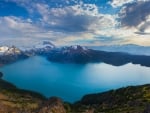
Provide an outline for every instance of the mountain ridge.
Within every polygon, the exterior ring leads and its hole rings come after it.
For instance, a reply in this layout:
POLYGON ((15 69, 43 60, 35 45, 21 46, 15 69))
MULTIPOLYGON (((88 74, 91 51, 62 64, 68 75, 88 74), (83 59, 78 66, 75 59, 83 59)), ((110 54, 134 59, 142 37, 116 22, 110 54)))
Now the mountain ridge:
POLYGON ((150 56, 150 46, 141 46, 133 44, 128 44, 124 45, 116 45, 102 46, 86 46, 91 49, 104 51, 111 52, 121 52, 128 53, 134 55, 145 55, 150 56))
POLYGON ((143 66, 145 66, 150 67, 150 56, 144 55, 135 55, 127 53, 121 52, 110 52, 106 51, 89 49, 89 48, 78 45, 71 46, 57 47, 55 45, 48 41, 44 41, 41 45, 33 46, 33 48, 23 49, 18 48, 14 46, 9 46, 11 47, 5 46, 0 47, 0 64, 3 65, 15 62, 16 61, 28 58, 34 56, 38 55, 46 57, 49 61, 63 63, 78 63, 82 64, 89 63, 95 63, 102 62, 116 66, 120 66, 128 63, 139 64, 143 66))

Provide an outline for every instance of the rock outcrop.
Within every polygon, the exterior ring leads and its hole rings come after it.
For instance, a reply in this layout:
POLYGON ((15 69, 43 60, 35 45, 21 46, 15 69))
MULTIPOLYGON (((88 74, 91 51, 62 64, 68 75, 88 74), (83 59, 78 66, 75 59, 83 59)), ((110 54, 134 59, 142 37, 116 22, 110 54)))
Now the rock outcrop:
POLYGON ((51 98, 44 103, 38 113, 66 113, 66 111, 64 107, 63 102, 62 100, 56 97, 53 97, 51 98))

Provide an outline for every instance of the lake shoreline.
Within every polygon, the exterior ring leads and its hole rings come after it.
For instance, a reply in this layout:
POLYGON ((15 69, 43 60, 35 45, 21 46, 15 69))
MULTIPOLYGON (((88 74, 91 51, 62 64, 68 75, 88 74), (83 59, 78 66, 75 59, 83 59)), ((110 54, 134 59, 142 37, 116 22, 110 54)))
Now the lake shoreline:
POLYGON ((103 63, 92 63, 84 65, 72 64, 65 64, 50 62, 44 57, 35 56, 28 59, 19 61, 12 64, 7 65, 1 68, 0 69, 5 75, 3 79, 10 82, 14 84, 18 87, 22 89, 31 90, 37 92, 44 95, 44 96, 49 97, 55 96, 60 97, 64 100, 72 103, 76 101, 76 100, 80 100, 84 95, 94 93, 107 91, 113 89, 117 89, 123 87, 136 85, 140 85, 150 83, 150 75, 149 77, 150 70, 148 67, 144 67, 139 65, 135 65, 130 63, 123 66, 114 66, 103 63), (75 93, 78 92, 78 94, 75 93))
POLYGON ((71 104, 67 102, 63 102, 62 100, 57 97, 50 97, 50 99, 46 98, 40 94, 35 92, 21 89, 18 89, 17 87, 10 83, 0 78, 0 101, 1 99, 0 106, 2 106, 3 104, 3 110, 10 111, 15 113, 19 113, 21 109, 23 112, 28 113, 40 113, 48 111, 53 111, 56 106, 55 113, 59 113, 60 111, 64 111, 61 113, 74 113, 79 112, 77 113, 82 113, 81 111, 88 111, 83 113, 92 113, 93 113, 101 111, 110 111, 105 113, 110 113, 114 111, 114 107, 117 112, 118 113, 122 113, 117 111, 119 109, 124 110, 125 110, 124 107, 126 107, 129 109, 126 111, 137 111, 137 107, 141 112, 138 113, 146 113, 148 112, 144 112, 149 108, 150 100, 149 102, 150 97, 147 95, 150 91, 150 84, 143 85, 137 86, 130 86, 122 88, 116 90, 112 90, 105 92, 93 94, 89 94, 82 97, 82 99, 71 104), (15 106, 20 106, 14 108, 9 106, 9 104, 7 105, 6 103, 4 104, 4 98, 11 102, 11 104, 15 106), (135 104, 132 104, 131 108, 128 106, 126 106, 126 103, 130 104, 130 102, 135 104), (14 104, 10 98, 15 98, 13 99, 17 98, 14 104), (111 103, 115 103, 116 104, 110 107, 111 103), (49 106, 50 106, 49 109, 45 109, 49 106), (140 98, 140 102, 134 100, 139 100, 140 98), (28 104, 31 106, 33 107, 29 107, 28 104), (110 105, 107 107, 105 105, 110 105), (8 92, 9 94, 9 99, 8 96, 8 92), (104 105, 106 108, 103 108, 104 105), (119 97, 115 96, 119 95, 119 97), (114 106, 118 106, 118 108, 114 106), (139 106, 140 104, 140 108, 138 108, 139 106), (124 96, 127 95, 128 97, 124 96), (127 98, 126 99, 126 100, 123 99, 127 98), (136 104, 136 106, 133 105, 136 104), (31 99, 32 101, 29 100, 31 99), (95 107, 98 106, 100 107, 95 107))

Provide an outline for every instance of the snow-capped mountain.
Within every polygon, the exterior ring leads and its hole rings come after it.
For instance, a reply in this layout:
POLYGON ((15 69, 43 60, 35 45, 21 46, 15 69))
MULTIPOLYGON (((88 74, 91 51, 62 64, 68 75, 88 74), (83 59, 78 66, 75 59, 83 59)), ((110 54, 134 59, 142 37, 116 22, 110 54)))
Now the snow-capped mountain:
POLYGON ((14 46, 9 47, 7 46, 1 46, 0 49, 0 55, 10 55, 21 54, 21 50, 17 48, 14 46))
POLYGON ((39 42, 37 43, 36 41, 36 43, 32 45, 28 45, 24 46, 25 45, 19 46, 21 45, 17 46, 16 47, 23 51, 37 50, 35 49, 39 50, 37 49, 48 48, 52 48, 50 49, 55 48, 55 45, 53 44, 49 41, 42 41, 44 42, 39 42))
POLYGON ((131 44, 127 44, 129 45, 119 45, 105 46, 95 46, 87 47, 95 50, 99 50, 111 52, 121 52, 128 53, 134 55, 145 55, 150 56, 150 46, 142 46, 131 44))
POLYGON ((31 47, 31 46, 29 47, 25 47, 21 46, 22 47, 10 46, 0 46, 0 62, 1 66, 3 64, 5 64, 17 61, 18 60, 30 57, 30 56, 39 55, 48 55, 51 50, 55 48, 55 44, 54 46, 51 42, 45 41, 41 43, 38 43, 38 44, 31 47))
POLYGON ((102 62, 113 65, 118 66, 120 66, 128 63, 139 64, 141 65, 150 67, 150 56, 140 55, 133 55, 125 53, 119 52, 109 52, 97 50, 87 49, 83 48, 85 47, 79 46, 75 47, 71 46, 69 47, 64 47, 59 50, 55 51, 51 51, 49 55, 50 56, 47 56, 49 61, 63 63, 76 63, 80 64, 93 63, 102 62))
POLYGON ((9 47, 5 46, 1 46, 0 49, 0 55, 3 55, 7 50, 8 52, 9 47))
POLYGON ((0 54, 1 52, 0 57, 0 65, 11 63, 21 59, 27 58, 28 56, 23 53, 20 49, 14 46, 9 46, 11 47, 5 46, 1 46, 0 49, 0 54))
POLYGON ((20 49, 26 54, 29 56, 38 55, 48 55, 50 51, 56 48, 56 46, 50 42, 48 41, 44 41, 41 43, 39 43, 30 47, 26 48, 28 49, 24 48, 20 49))
POLYGON ((67 46, 51 51, 49 55, 48 54, 48 59, 51 61, 53 61, 67 63, 83 63, 88 62, 88 60, 90 57, 90 53, 89 49, 88 49, 85 47, 83 47, 79 45, 75 45, 73 46, 67 46))
POLYGON ((141 64, 141 65, 150 67, 150 56, 146 55, 139 55, 127 54, 130 52, 128 48, 127 50, 129 51, 126 53, 111 50, 111 52, 107 50, 108 51, 105 51, 89 49, 87 47, 83 47, 79 45, 71 46, 60 47, 60 48, 54 46, 51 42, 45 41, 41 43, 40 43, 29 48, 21 48, 13 46, 1 46, 0 49, 0 64, 6 64, 10 63, 33 56, 37 55, 41 55, 44 56, 50 61, 62 63, 81 63, 83 64, 93 62, 102 62, 113 65, 118 66, 123 65, 130 62, 136 64, 141 64))
POLYGON ((87 52, 89 50, 87 48, 79 45, 75 45, 73 46, 68 46, 62 47, 60 52, 64 53, 65 54, 75 54, 79 53, 82 54, 87 52))

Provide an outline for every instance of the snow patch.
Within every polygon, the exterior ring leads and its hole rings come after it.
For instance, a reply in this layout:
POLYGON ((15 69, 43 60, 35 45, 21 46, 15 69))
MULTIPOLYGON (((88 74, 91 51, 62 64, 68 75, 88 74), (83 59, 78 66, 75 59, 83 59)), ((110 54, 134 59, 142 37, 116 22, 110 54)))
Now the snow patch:
POLYGON ((3 55, 7 50, 8 52, 9 47, 5 46, 1 46, 0 49, 0 55, 3 55))

